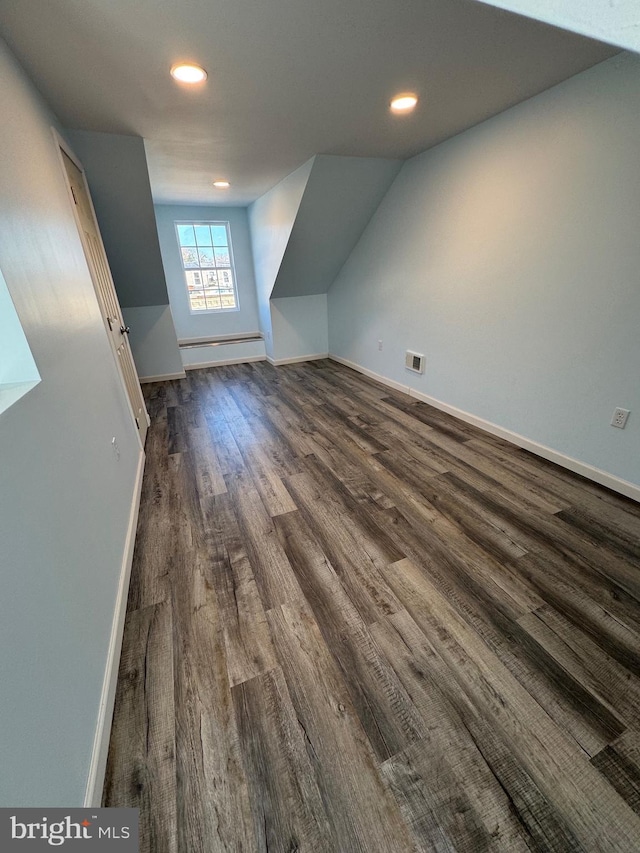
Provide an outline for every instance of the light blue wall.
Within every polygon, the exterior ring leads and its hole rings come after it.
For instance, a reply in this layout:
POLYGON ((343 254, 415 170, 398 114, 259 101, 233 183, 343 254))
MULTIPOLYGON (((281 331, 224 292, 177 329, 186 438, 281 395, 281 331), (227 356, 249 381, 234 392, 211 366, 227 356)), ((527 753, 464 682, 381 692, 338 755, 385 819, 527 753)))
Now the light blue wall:
POLYGON ((640 484, 640 334, 640 238, 640 170, 637 163, 640 134, 640 58, 628 55, 607 61, 407 162, 329 292, 330 351, 380 374, 633 483, 640 484), (404 370, 404 351, 409 348, 427 355, 426 373, 421 377, 404 370), (615 405, 633 410, 624 432, 608 426, 615 405))
POLYGON ((254 264, 260 328, 264 335, 267 356, 273 357, 273 349, 271 315, 269 300, 282 261, 314 160, 312 158, 257 200, 248 208, 251 239, 254 264))
POLYGON ((273 360, 290 359, 312 355, 327 355, 328 348, 327 294, 318 294, 306 296, 271 299, 271 312, 274 348, 273 346, 273 360))
POLYGON ((0 40, 0 114, 9 118, 0 124, 0 265, 43 381, 0 416, 0 806, 82 805, 94 738, 139 453, 139 443, 101 317, 73 215, 51 126, 56 121, 8 50, 0 40), (121 457, 117 461, 110 443, 116 436, 121 457))
POLYGON ((255 332, 259 327, 255 283, 247 212, 246 208, 172 205, 157 205, 155 211, 160 244, 173 317, 179 339, 183 339, 255 332), (236 312, 190 314, 184 273, 181 262, 174 223, 181 220, 229 221, 237 282, 240 310, 236 312))

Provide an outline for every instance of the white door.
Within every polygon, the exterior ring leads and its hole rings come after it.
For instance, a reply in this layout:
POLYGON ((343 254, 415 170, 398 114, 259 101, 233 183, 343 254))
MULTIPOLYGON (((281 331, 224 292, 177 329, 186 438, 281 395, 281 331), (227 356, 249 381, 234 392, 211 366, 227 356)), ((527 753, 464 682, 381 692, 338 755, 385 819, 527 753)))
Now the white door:
POLYGON ((141 443, 143 447, 149 422, 144 399, 141 389, 128 338, 129 330, 125 325, 113 282, 106 254, 99 230, 84 174, 61 145, 60 149, 69 187, 74 204, 76 218, 89 268, 112 348, 121 374, 141 443))

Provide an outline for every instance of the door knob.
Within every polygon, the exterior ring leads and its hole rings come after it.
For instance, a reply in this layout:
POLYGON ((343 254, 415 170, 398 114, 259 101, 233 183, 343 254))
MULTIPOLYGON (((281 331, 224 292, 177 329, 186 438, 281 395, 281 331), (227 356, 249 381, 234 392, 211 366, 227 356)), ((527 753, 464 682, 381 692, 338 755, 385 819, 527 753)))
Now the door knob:
POLYGON ((130 333, 130 327, 128 326, 121 326, 120 329, 121 334, 125 334, 129 335, 130 333))

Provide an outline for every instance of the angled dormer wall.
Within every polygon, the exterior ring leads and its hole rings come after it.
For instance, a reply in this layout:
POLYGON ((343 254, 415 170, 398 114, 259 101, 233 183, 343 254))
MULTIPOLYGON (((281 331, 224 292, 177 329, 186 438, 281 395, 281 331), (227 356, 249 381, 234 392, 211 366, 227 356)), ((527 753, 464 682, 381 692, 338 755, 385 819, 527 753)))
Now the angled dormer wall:
POLYGON ((403 161, 375 158, 318 155, 314 159, 313 164, 271 295, 271 299, 326 294, 401 167, 403 161))
POLYGON ((276 362, 323 355, 328 352, 327 292, 402 166, 400 161, 384 159, 317 155, 254 203, 250 209, 250 218, 261 325, 265 338, 268 357, 276 362))
POLYGON ((314 161, 313 157, 253 203, 249 209, 249 219, 257 294, 260 329, 264 336, 267 356, 273 359, 273 346, 270 298, 287 246, 314 161))
POLYGON ((138 373, 142 380, 183 375, 183 368, 169 302, 156 225, 144 143, 142 137, 68 129, 66 134, 75 153, 85 170, 100 229, 125 322, 131 329, 131 344, 138 373))

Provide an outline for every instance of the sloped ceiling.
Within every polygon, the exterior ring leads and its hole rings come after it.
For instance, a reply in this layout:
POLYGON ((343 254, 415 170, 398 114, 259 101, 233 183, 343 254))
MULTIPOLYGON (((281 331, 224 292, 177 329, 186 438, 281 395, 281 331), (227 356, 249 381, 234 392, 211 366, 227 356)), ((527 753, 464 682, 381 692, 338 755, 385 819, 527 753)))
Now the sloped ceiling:
POLYGON ((327 292, 401 167, 403 161, 372 158, 343 157, 320 155, 315 158, 271 294, 273 298, 319 294, 327 292))
POLYGON ((305 0, 179 0, 0 0, 0 31, 65 127, 144 137, 154 200, 161 203, 250 204, 315 154, 406 159, 611 56, 616 50, 590 40, 473 0, 305 0), (205 86, 187 90, 169 77, 171 64, 187 59, 201 63, 210 73, 205 86), (422 99, 416 113, 399 119, 389 114, 388 103, 394 93, 415 89, 422 99), (211 185, 219 176, 231 180, 231 189, 222 194, 211 185))

